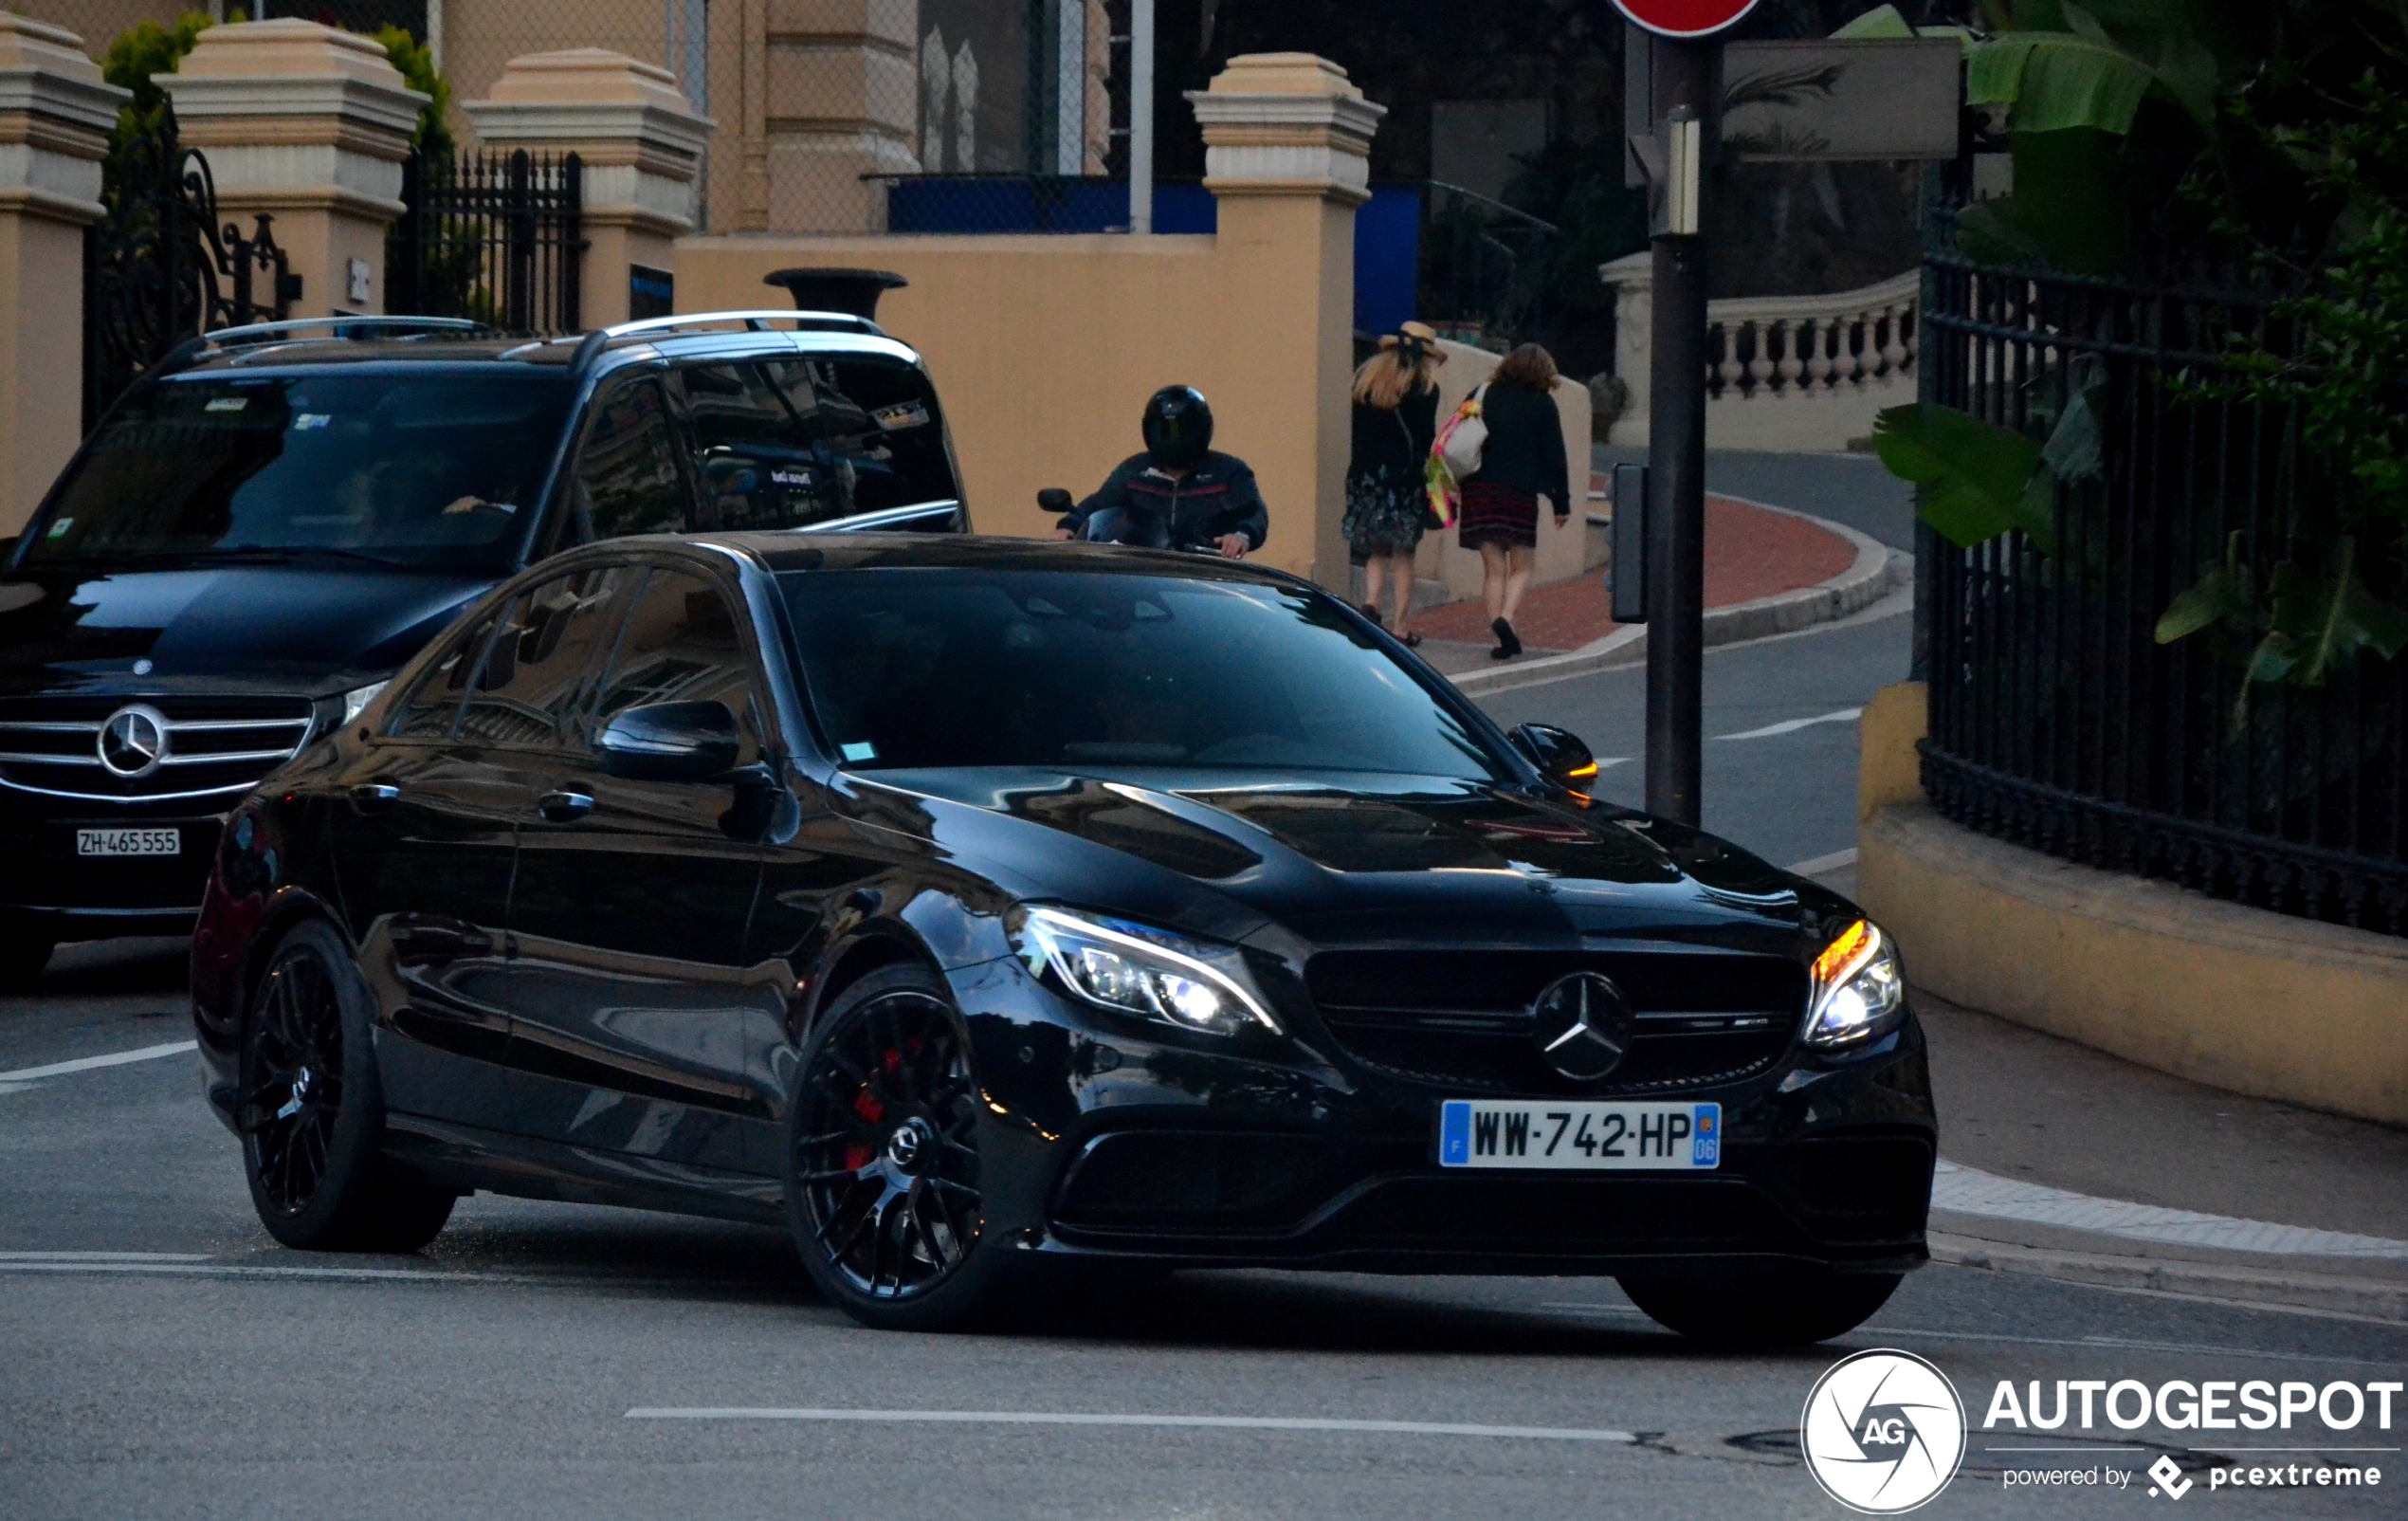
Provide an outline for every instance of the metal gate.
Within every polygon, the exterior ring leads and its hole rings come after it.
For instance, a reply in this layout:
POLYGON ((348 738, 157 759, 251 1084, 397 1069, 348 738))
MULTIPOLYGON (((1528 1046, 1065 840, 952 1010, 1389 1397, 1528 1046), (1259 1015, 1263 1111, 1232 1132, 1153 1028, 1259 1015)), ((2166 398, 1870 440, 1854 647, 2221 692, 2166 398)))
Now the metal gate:
POLYGON ((403 199, 408 209, 388 240, 388 310, 398 315, 474 318, 509 333, 581 332, 582 161, 574 152, 558 159, 525 150, 455 153, 420 153, 406 162, 403 199))
POLYGON ((273 239, 271 214, 257 213, 251 237, 244 237, 238 223, 219 220, 212 173, 199 149, 180 147, 173 110, 162 109, 155 120, 116 140, 104 167, 103 214, 85 236, 82 426, 87 432, 138 375, 182 342, 207 330, 285 317, 301 291, 301 281, 273 239))

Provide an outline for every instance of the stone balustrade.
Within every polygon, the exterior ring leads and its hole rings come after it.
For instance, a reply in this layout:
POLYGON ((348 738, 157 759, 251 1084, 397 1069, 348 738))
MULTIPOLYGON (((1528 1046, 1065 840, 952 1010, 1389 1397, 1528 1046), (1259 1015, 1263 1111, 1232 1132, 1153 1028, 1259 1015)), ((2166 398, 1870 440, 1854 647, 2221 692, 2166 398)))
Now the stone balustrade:
MULTIPOLYGON (((1835 452, 1870 434, 1874 416, 1883 409, 1915 399, 1921 271, 1910 270, 1877 284, 1824 295, 1727 299, 1708 304, 1707 440, 1710 449, 1835 452)), ((1601 266, 1600 277, 1617 289, 1616 372, 1632 389, 1632 403, 1612 430, 1614 445, 1644 446, 1649 429, 1649 358, 1652 320, 1651 254, 1641 252, 1601 266)))

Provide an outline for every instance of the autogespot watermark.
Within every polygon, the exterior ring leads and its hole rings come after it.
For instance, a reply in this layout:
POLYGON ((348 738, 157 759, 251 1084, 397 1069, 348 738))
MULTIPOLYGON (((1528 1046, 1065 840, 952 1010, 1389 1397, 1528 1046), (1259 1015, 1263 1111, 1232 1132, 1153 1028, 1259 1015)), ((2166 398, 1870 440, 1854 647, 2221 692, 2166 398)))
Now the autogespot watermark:
POLYGON ((2228 1491, 2311 1490, 2361 1493, 2372 1499, 2401 1481, 2394 1419, 2408 1412, 2402 1381, 2043 1379, 1997 1381, 1978 1427, 1971 1423, 1952 1384, 1935 1365, 1911 1353, 1886 1349, 1855 1353, 1826 1371, 1812 1389, 1800 1420, 1800 1446, 1809 1473, 1833 1499, 1861 1513, 1888 1515, 1915 1510, 1939 1494, 1961 1472, 2016 1490, 2123 1494, 2174 1501, 2228 1491))

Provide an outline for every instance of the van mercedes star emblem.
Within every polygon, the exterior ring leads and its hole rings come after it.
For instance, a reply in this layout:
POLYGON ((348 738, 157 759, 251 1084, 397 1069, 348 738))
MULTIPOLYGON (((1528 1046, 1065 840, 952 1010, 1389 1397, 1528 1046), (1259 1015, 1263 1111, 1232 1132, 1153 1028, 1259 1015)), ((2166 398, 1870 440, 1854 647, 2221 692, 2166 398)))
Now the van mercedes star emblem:
POLYGON ((1592 1081, 1607 1075, 1619 1064, 1635 1034, 1629 1003, 1614 981, 1598 973, 1583 971, 1560 978, 1542 990, 1533 1005, 1533 1035, 1544 1059, 1560 1074, 1575 1081, 1592 1081))
POLYGON ((136 705, 117 710, 103 724, 98 740, 98 756, 104 767, 119 777, 132 779, 146 775, 158 766, 167 751, 167 722, 163 714, 147 706, 136 705))

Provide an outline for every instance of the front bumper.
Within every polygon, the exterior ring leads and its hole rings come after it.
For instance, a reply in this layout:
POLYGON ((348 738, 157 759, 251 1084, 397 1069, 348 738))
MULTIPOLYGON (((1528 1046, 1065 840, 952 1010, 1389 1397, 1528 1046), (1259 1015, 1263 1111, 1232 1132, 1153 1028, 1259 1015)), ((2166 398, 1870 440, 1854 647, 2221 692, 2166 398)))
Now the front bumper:
POLYGON ((223 829, 223 815, 192 813, 190 803, 115 809, 102 815, 87 805, 31 808, 16 803, 0 813, 0 911, 40 920, 67 939, 147 932, 188 932, 197 912, 223 829), (172 856, 83 856, 77 849, 78 829, 147 830, 172 827, 179 833, 179 850, 172 856))
POLYGON ((1377 1272, 1598 1274, 1794 1263, 1853 1271, 1898 1273, 1921 1265, 1937 1136, 1923 1036, 1914 1019, 1867 1051, 1837 1061, 1797 1053, 1750 1080, 1656 1096, 1723 1104, 1723 1164, 1708 1172, 1525 1172, 1440 1168, 1433 1141, 1442 1100, 1480 1095, 1369 1072, 1295 1040, 1264 1041, 1250 1051, 1173 1032, 1104 1027, 1004 962, 955 974, 987 1093, 988 1225, 1026 1251, 1200 1264, 1311 1267, 1377 1272))

